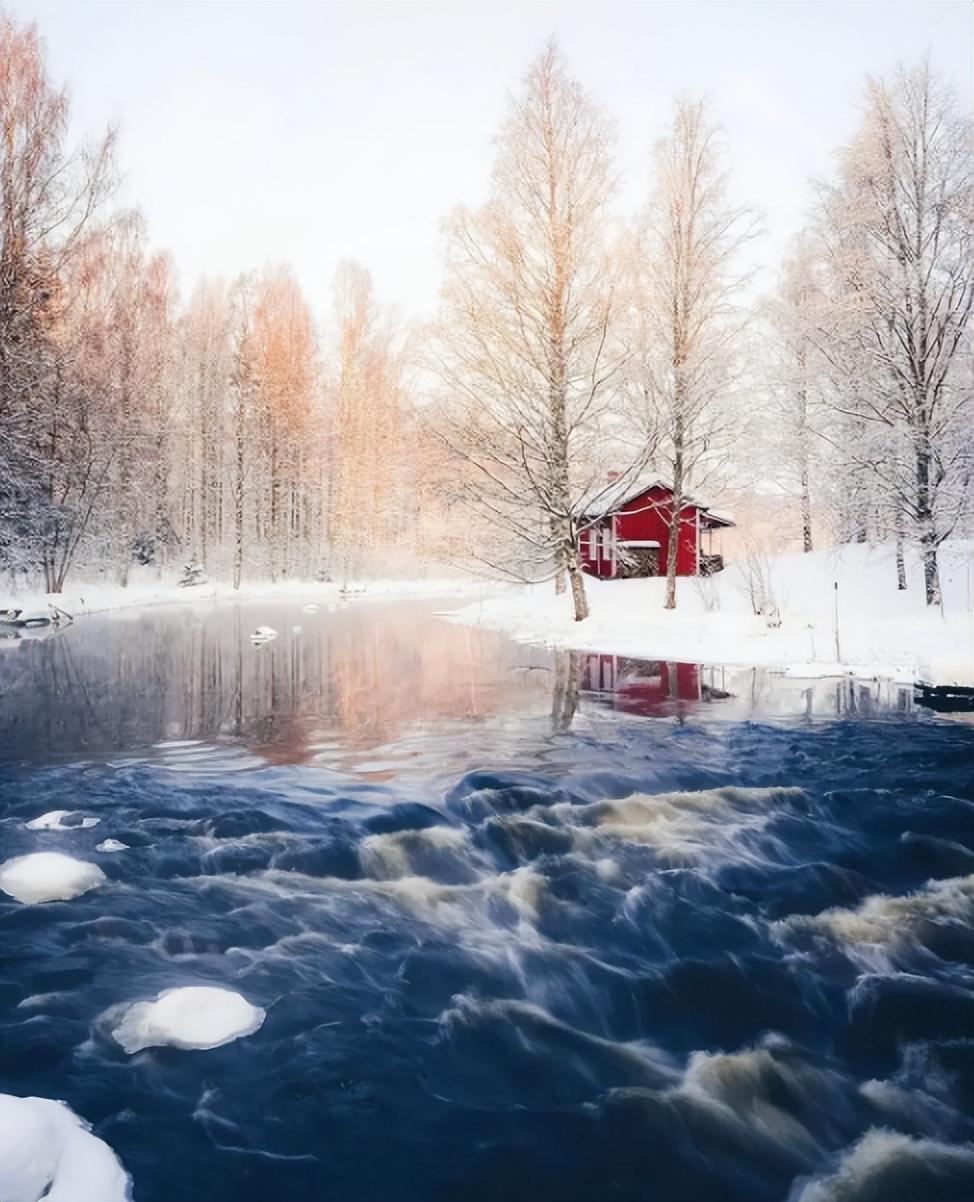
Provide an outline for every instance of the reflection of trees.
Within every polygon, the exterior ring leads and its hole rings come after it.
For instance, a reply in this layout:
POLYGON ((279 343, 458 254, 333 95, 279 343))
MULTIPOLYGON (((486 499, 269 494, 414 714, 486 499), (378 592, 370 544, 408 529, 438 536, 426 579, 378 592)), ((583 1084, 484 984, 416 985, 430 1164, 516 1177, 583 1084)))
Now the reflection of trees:
POLYGON ((581 687, 583 655, 574 650, 556 652, 552 701, 552 729, 557 732, 565 732, 570 728, 578 707, 581 687))
POLYGON ((410 725, 447 719, 479 720, 545 695, 544 673, 514 672, 510 668, 547 662, 548 654, 512 644, 503 637, 437 621, 421 604, 375 605, 369 603, 318 616, 301 614, 296 606, 274 605, 147 610, 137 618, 88 619, 55 640, 18 647, 0 656, 0 742, 57 751, 143 747, 162 740, 231 737, 276 763, 297 763, 311 758, 322 741, 363 749, 389 742, 410 725), (280 630, 280 638, 258 649, 248 642, 249 631, 260 622, 280 630))

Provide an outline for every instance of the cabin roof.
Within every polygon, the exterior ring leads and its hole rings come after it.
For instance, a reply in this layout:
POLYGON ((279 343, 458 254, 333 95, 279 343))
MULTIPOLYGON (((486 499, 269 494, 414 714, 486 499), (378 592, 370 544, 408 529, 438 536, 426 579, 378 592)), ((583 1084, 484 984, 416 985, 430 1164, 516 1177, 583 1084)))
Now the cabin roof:
MULTIPOLYGON (((591 486, 583 495, 579 503, 580 515, 583 519, 597 519, 617 512, 625 505, 657 487, 672 495, 672 486, 657 477, 646 474, 634 477, 623 477, 619 480, 591 486)), ((734 526, 735 522, 730 514, 714 510, 689 495, 684 501, 684 507, 696 507, 701 512, 701 524, 706 528, 713 528, 734 526)))

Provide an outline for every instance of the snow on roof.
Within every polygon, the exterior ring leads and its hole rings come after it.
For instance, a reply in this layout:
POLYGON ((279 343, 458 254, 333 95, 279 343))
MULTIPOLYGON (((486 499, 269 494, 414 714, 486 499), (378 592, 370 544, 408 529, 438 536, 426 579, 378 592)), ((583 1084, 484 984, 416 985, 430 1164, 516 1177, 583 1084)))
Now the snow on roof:
POLYGON ((737 525, 733 516, 725 511, 715 510, 705 506, 701 507, 702 511, 701 521, 705 524, 712 527, 728 527, 737 525))
POLYGON ((615 480, 606 480, 598 481, 585 490, 578 502, 577 508, 580 515, 587 517, 613 512, 627 502, 654 487, 669 489, 667 484, 654 475, 643 473, 635 475, 624 473, 615 480))
MULTIPOLYGON (((653 474, 642 473, 635 476, 621 473, 619 480, 597 483, 588 488, 579 500, 577 511, 582 518, 594 518, 615 512, 630 501, 656 487, 672 493, 672 486, 653 474)), ((713 510, 693 497, 685 496, 684 505, 697 507, 712 526, 734 526, 734 520, 730 515, 713 510)))

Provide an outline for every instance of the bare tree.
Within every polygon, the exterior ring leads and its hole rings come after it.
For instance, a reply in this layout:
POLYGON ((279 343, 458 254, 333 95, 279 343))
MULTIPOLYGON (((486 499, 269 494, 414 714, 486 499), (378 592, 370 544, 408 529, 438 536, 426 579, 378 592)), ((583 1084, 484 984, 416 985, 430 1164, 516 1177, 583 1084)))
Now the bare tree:
POLYGON ((670 131, 657 145, 655 186, 643 222, 640 268, 650 343, 645 355, 646 391, 658 410, 660 444, 655 458, 666 470, 673 492, 666 514, 670 529, 666 569, 665 608, 676 607, 677 550, 687 524, 688 489, 703 482, 709 468, 735 434, 737 418, 726 402, 733 382, 735 341, 740 334, 744 318, 735 304, 744 279, 734 271, 735 254, 756 229, 749 211, 728 202, 722 133, 700 101, 681 99, 676 105, 670 131))
POLYGON ((768 416, 771 435, 767 448, 786 496, 798 499, 802 548, 805 553, 813 551, 813 483, 822 458, 822 379, 827 367, 818 349, 818 333, 824 301, 814 249, 805 235, 797 237, 781 267, 776 291, 767 308, 770 325, 769 385, 771 404, 768 416))
POLYGON ((375 299, 371 276, 359 263, 347 262, 340 264, 334 280, 335 314, 335 368, 331 385, 331 466, 329 480, 329 543, 333 564, 343 583, 366 565, 374 551, 388 550, 403 533, 401 515, 406 506, 401 486, 401 469, 411 448, 404 442, 403 385, 403 348, 395 315, 383 312, 375 299))
POLYGON ((836 412, 855 425, 859 438, 843 440, 844 457, 857 472, 868 476, 883 509, 901 532, 905 526, 920 542, 927 604, 939 603, 938 546, 971 514, 974 470, 973 414, 970 368, 970 318, 974 294, 971 124, 946 86, 924 65, 898 72, 892 82, 868 80, 864 118, 856 136, 843 151, 838 180, 822 197, 821 233, 832 282, 833 309, 822 333, 822 344, 831 361, 836 385, 831 399, 836 412))
POLYGON ((579 554, 579 535, 603 472, 598 453, 598 437, 609 432, 627 353, 616 328, 621 312, 615 269, 606 245, 607 205, 614 188, 610 130, 605 117, 567 73, 555 44, 549 44, 533 63, 501 131, 490 200, 479 212, 458 211, 450 222, 448 264, 441 326, 435 345, 434 369, 445 387, 441 433, 458 459, 473 470, 457 474, 459 494, 524 551, 524 561, 514 567, 507 547, 502 569, 536 579, 568 573, 576 621, 587 617, 588 608, 579 554))
MULTIPOLYGON (((40 41, 35 26, 20 27, 7 15, 0 15, 0 533, 0 554, 7 567, 37 567, 42 560, 49 585, 60 588, 66 568, 54 567, 49 545, 52 537, 62 540, 54 559, 63 565, 64 504, 68 502, 59 468, 64 463, 65 434, 78 412, 59 414, 72 347, 65 342, 61 322, 65 308, 61 277, 84 243, 86 232, 111 189, 113 136, 110 132, 100 143, 72 151, 65 144, 69 112, 66 94, 53 88, 46 73, 40 41)), ((87 502, 67 518, 76 533, 78 517, 90 513, 87 502)), ((103 479, 97 470, 81 474, 88 486, 103 479)), ((82 447, 87 446, 83 427, 78 430, 82 447)))

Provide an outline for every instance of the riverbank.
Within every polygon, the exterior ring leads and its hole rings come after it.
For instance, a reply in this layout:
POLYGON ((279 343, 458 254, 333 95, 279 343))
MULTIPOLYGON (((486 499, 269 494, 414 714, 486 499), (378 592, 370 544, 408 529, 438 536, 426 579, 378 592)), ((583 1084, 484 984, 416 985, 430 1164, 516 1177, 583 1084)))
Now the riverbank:
POLYGON ((412 579, 389 578, 349 582, 347 589, 338 583, 304 580, 248 581, 235 590, 230 582, 219 581, 181 587, 175 577, 159 579, 154 571, 133 572, 129 585, 123 586, 107 582, 82 582, 68 585, 61 594, 48 594, 35 590, 0 590, 0 609, 18 608, 27 613, 47 613, 52 605, 74 617, 156 605, 294 598, 310 603, 329 604, 351 597, 362 599, 400 597, 409 598, 478 597, 497 592, 499 586, 473 577, 435 577, 412 579))
POLYGON ((452 621, 499 630, 519 641, 653 659, 777 668, 793 676, 851 675, 946 684, 974 684, 974 542, 957 540, 943 545, 940 558, 943 605, 932 609, 924 604, 922 566, 916 551, 906 551, 907 590, 897 590, 894 547, 853 544, 813 553, 756 558, 731 564, 716 577, 679 579, 677 610, 663 609, 665 581, 660 578, 587 582, 591 614, 583 623, 574 622, 568 596, 555 596, 550 583, 487 596, 446 615, 452 621), (751 597, 764 612, 755 615, 751 597))

